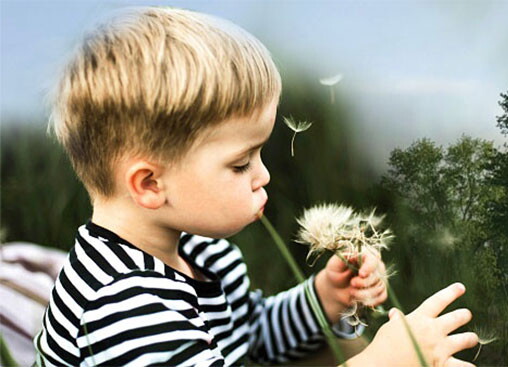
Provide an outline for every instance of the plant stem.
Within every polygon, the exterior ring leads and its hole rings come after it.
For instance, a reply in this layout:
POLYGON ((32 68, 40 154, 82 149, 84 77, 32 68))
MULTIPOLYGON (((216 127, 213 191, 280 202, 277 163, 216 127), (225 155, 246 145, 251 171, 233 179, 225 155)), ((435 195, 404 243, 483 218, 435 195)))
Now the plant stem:
MULTIPOLYGON (((337 362, 340 361, 344 361, 343 366, 347 367, 347 364, 344 360, 344 358, 339 346, 328 322, 315 295, 309 288, 311 286, 307 281, 304 285, 305 294, 318 321, 318 323, 326 338, 326 340, 335 356, 337 362)), ((261 222, 265 227, 269 233, 292 270, 294 275, 300 283, 305 283, 305 278, 294 258, 288 249, 285 243, 271 223, 264 215, 260 215, 261 222)))
POLYGON ((282 239, 278 233, 268 219, 264 215, 260 215, 260 220, 267 230, 276 244, 285 259, 288 263, 294 275, 300 283, 304 282, 305 278, 303 274, 295 260, 282 239))
MULTIPOLYGON (((413 334, 409 325, 404 315, 402 315, 402 319, 405 327, 407 331, 417 355, 421 366, 428 366, 426 362, 425 358, 420 348, 416 339, 413 334)), ((402 311, 403 311, 401 305, 396 296, 393 290, 388 282, 386 282, 388 290, 388 294, 391 301, 395 307, 402 311)))

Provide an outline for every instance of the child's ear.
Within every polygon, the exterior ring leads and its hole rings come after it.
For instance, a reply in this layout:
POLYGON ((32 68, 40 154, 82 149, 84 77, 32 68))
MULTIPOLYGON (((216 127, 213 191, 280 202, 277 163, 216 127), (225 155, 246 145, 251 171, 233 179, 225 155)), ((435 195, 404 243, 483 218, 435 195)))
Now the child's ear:
POLYGON ((144 208, 151 209, 157 209, 161 207, 165 204, 166 200, 162 178, 163 168, 159 165, 142 160, 137 160, 129 165, 125 173, 125 180, 128 191, 135 203, 144 208))

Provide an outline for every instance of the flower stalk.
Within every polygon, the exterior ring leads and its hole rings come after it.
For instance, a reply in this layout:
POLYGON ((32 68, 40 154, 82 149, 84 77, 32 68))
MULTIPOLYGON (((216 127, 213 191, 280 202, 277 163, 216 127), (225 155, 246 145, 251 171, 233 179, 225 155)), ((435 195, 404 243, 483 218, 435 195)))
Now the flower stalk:
MULTIPOLYGON (((418 359, 421 366, 428 366, 428 365, 423 354, 413 333, 404 315, 401 317, 407 332, 410 338, 414 348, 417 354, 418 359)), ((392 288, 388 282, 386 283, 388 290, 388 294, 389 298, 393 305, 401 311, 403 311, 402 307, 392 288)))
POLYGON ((276 230, 268 219, 262 214, 260 214, 259 217, 262 223, 265 227, 269 233, 276 244, 279 250, 287 262, 291 269, 298 282, 301 283, 305 281, 305 277, 302 272, 286 245, 276 230))
POLYGON ((347 367, 343 354, 339 346, 328 322, 313 292, 309 289, 310 285, 305 280, 303 273, 290 252, 285 243, 271 223, 261 212, 259 216, 261 222, 267 230, 276 244, 278 248, 289 265, 294 275, 299 283, 305 283, 304 288, 306 296, 317 319, 320 327, 324 334, 327 342, 331 349, 337 362, 344 361, 343 366, 347 367))

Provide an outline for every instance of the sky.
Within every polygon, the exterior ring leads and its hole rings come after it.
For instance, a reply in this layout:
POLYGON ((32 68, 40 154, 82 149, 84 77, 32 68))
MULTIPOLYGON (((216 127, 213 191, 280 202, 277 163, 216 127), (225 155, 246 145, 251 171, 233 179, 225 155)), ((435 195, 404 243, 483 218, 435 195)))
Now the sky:
POLYGON ((324 77, 341 73, 344 79, 336 86, 337 96, 348 106, 355 124, 356 137, 366 142, 374 164, 385 165, 389 152, 396 147, 405 148, 418 138, 428 137, 443 145, 456 141, 463 134, 492 140, 501 145, 505 140, 496 127, 496 116, 502 114, 498 104, 500 92, 508 92, 508 0, 497 1, 445 0, 433 1, 411 0, 401 1, 363 0, 275 0, 139 1, 115 0, 47 1, 1 0, 1 70, 0 109, 2 121, 15 117, 22 121, 43 121, 47 113, 44 100, 62 61, 85 30, 117 8, 130 5, 172 5, 209 13, 231 20, 248 30, 266 44, 283 68, 287 65, 298 65, 303 72, 324 77))

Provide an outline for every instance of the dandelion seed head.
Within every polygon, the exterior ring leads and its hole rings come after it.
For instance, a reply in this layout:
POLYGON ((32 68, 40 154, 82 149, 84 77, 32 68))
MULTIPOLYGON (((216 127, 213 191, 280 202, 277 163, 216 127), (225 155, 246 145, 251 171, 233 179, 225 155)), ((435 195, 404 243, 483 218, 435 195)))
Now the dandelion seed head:
POLYGON ((313 253, 321 253, 326 250, 334 252, 340 249, 348 249, 352 244, 345 239, 340 239, 340 231, 349 224, 351 216, 353 212, 351 208, 343 206, 331 204, 322 204, 305 210, 302 216, 297 221, 301 226, 297 236, 297 242, 310 245, 309 256, 313 253))
POLYGON ((340 82, 343 78, 343 75, 341 74, 336 74, 336 75, 329 77, 320 78, 319 80, 320 84, 327 86, 331 86, 335 85, 340 82))
MULTIPOLYGON (((331 251, 345 261, 353 257, 361 259, 362 255, 368 252, 380 257, 381 250, 387 248, 390 240, 393 236, 390 230, 380 230, 379 226, 383 220, 383 216, 376 216, 374 210, 367 214, 363 213, 355 213, 351 207, 335 204, 322 204, 307 209, 297 221, 300 226, 296 241, 310 246, 308 258, 315 253, 317 259, 324 251, 331 251)), ((358 311, 360 306, 374 304, 374 299, 356 299, 350 308, 344 312, 343 316, 348 317, 348 321, 352 326, 365 325, 360 319, 358 311)), ((389 277, 394 274, 392 268, 378 267, 372 275, 377 277, 387 284, 389 277)))
POLYGON ((354 213, 353 209, 346 206, 334 204, 322 204, 305 210, 303 214, 297 221, 300 225, 300 229, 297 235, 297 242, 310 245, 309 256, 315 253, 319 255, 326 250, 331 251, 346 258, 354 256, 359 256, 368 251, 373 252, 378 252, 388 247, 388 243, 392 236, 389 230, 380 232, 377 227, 382 221, 383 217, 374 215, 374 211, 367 215, 354 213))
POLYGON ((288 117, 283 117, 284 123, 292 130, 296 133, 302 132, 307 130, 311 127, 312 123, 313 122, 303 121, 299 121, 295 120, 292 116, 288 117))

